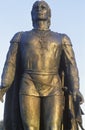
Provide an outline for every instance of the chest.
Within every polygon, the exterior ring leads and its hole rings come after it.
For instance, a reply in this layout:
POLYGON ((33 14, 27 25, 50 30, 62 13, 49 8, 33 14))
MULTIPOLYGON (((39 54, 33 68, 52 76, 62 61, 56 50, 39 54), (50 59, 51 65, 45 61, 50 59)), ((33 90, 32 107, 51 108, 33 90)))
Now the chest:
POLYGON ((24 35, 23 36, 21 42, 21 46, 22 50, 27 52, 30 51, 31 53, 34 52, 40 52, 38 51, 43 52, 41 51, 48 52, 54 52, 59 49, 61 49, 61 39, 59 35, 57 35, 54 33, 48 32, 50 33, 44 33, 46 32, 41 33, 37 32, 38 33, 34 32, 30 32, 32 33, 27 33, 24 35))

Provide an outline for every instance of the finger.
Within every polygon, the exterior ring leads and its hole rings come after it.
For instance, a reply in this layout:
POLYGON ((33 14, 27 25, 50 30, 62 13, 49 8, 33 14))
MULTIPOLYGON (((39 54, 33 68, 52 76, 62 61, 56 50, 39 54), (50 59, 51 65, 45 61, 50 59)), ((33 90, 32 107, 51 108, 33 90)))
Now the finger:
POLYGON ((84 98, 81 98, 80 102, 78 103, 83 104, 84 102, 84 98))
POLYGON ((84 102, 84 98, 82 94, 80 93, 79 92, 80 104, 83 104, 84 102))
POLYGON ((74 95, 74 101, 76 101, 76 95, 74 95))
POLYGON ((2 97, 1 101, 3 104, 4 101, 2 97))
POLYGON ((0 100, 3 104, 4 101, 2 97, 0 100))

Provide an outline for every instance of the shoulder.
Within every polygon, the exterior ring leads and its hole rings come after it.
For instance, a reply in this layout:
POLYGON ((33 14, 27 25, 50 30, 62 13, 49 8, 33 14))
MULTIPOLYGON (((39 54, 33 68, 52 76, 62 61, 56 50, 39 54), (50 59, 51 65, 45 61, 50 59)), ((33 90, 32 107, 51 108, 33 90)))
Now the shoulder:
POLYGON ((11 43, 15 43, 13 42, 19 43, 22 35, 24 32, 23 31, 21 32, 17 32, 13 37, 10 42, 11 43))
POLYGON ((29 30, 31 31, 25 31, 17 32, 13 37, 10 42, 11 43, 20 43, 21 40, 26 38, 27 37, 31 37, 32 34, 33 36, 33 30, 29 30))
POLYGON ((52 33, 56 38, 57 36, 57 40, 58 38, 61 42, 63 46, 72 46, 72 43, 70 38, 67 34, 55 32, 51 31, 51 35, 52 33))
POLYGON ((62 43, 63 45, 67 45, 72 46, 72 43, 70 37, 66 34, 61 34, 62 39, 62 43))

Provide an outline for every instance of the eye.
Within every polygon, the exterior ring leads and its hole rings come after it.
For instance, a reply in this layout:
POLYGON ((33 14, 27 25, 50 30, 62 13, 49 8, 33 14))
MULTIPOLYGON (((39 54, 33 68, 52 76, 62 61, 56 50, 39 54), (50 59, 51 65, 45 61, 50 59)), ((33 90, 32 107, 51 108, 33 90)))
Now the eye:
POLYGON ((46 9, 46 6, 42 5, 41 7, 42 9, 46 9))

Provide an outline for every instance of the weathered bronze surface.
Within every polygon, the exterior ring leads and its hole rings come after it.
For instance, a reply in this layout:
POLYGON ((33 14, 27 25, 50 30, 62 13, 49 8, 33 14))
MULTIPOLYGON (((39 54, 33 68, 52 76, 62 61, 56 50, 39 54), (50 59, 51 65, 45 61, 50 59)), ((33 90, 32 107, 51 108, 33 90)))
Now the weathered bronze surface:
POLYGON ((33 6, 31 14, 33 23, 33 29, 29 31, 23 32, 19 32, 12 38, 10 47, 7 56, 2 75, 2 79, 0 93, 0 99, 2 100, 3 95, 6 93, 5 109, 4 116, 4 124, 5 130, 78 130, 78 122, 82 128, 82 124, 81 117, 82 111, 80 107, 80 103, 83 103, 83 97, 79 91, 79 82, 78 71, 75 59, 75 57, 70 38, 65 34, 54 32, 49 29, 50 25, 51 11, 48 5, 45 1, 36 1, 33 6))

